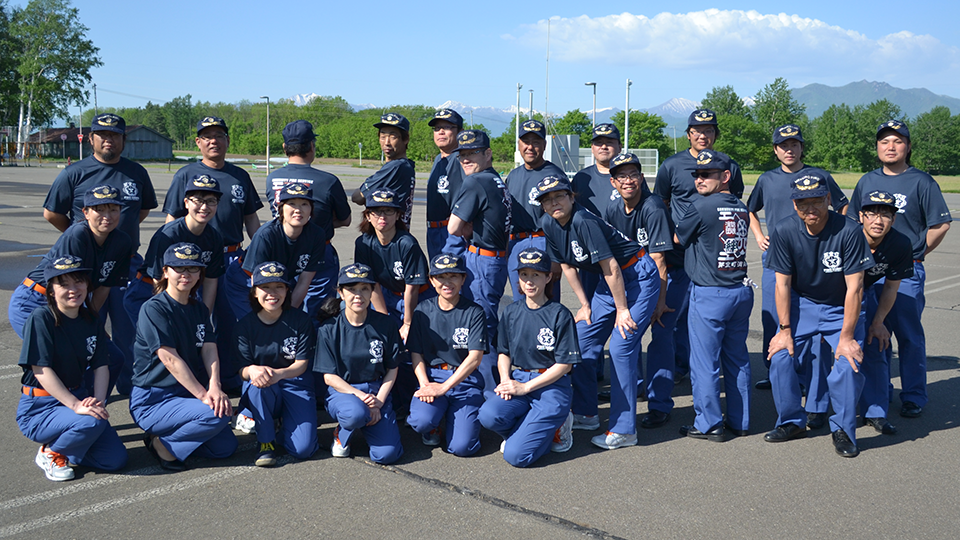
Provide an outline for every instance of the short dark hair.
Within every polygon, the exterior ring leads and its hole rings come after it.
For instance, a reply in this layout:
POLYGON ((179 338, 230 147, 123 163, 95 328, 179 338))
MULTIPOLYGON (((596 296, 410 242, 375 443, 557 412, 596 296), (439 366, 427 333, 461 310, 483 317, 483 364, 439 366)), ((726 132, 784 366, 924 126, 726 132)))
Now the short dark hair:
MULTIPOLYGON (((377 234, 374 227, 367 218, 371 211, 370 209, 366 209, 363 211, 362 218, 358 226, 358 230, 363 234, 374 235, 377 234)), ((401 209, 397 209, 397 216, 396 227, 398 231, 404 231, 408 230, 407 225, 401 220, 403 213, 401 209)))
POLYGON ((305 157, 313 149, 314 141, 303 143, 294 143, 284 144, 284 149, 285 155, 290 156, 305 157))

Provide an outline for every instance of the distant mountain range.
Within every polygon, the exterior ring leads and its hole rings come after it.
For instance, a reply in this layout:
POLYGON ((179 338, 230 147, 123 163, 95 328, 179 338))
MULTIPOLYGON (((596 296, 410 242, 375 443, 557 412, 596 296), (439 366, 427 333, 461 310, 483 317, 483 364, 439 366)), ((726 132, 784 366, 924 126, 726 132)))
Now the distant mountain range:
MULTIPOLYGON (((912 118, 937 106, 947 106, 954 115, 960 113, 960 99, 936 94, 924 88, 900 89, 883 82, 873 82, 864 80, 839 87, 832 87, 816 83, 792 89, 794 98, 806 106, 808 117, 812 119, 818 117, 833 104, 845 104, 851 107, 867 104, 885 98, 898 105, 907 117, 912 118)), ((450 108, 459 112, 467 122, 483 124, 492 135, 499 135, 506 129, 516 114, 516 105, 505 108, 471 106, 453 101, 448 101, 436 106, 437 109, 450 108)), ((667 124, 666 130, 670 136, 675 127, 678 134, 685 129, 689 113, 700 106, 699 102, 684 98, 675 98, 654 107, 634 109, 660 115, 667 124)), ((622 109, 616 108, 597 109, 597 123, 607 122, 622 109)), ((320 95, 313 93, 296 95, 289 98, 298 105, 303 105, 320 95)), ((375 104, 349 104, 355 110, 375 108, 375 104)), ((743 97, 744 103, 749 106, 754 105, 753 97, 743 97)), ((529 113, 529 107, 520 107, 521 116, 529 113)), ((582 111, 592 117, 592 109, 582 111)), ((565 113, 553 110, 553 114, 565 113)))

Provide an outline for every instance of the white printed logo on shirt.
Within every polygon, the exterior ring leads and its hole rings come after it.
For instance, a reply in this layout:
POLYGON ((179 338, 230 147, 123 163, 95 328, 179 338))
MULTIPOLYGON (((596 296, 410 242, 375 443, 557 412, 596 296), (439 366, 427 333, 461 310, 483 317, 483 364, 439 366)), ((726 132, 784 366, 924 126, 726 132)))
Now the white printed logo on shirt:
POLYGON ((240 204, 244 203, 244 190, 242 186, 238 184, 234 184, 231 188, 231 193, 234 198, 232 202, 240 204))
POLYGON ((437 192, 440 193, 445 194, 449 193, 449 181, 447 175, 443 175, 438 178, 437 185, 437 192))
POLYGON ((196 334, 197 341, 196 346, 198 348, 203 346, 205 339, 205 324, 202 323, 197 325, 196 334))
POLYGON ((905 213, 905 208, 907 204, 907 198, 905 194, 896 193, 894 196, 896 200, 895 203, 898 209, 898 213, 905 213))
POLYGON ((299 257, 297 264, 297 268, 301 273, 309 263, 310 258, 310 254, 304 254, 299 257))
POLYGON ((539 350, 554 351, 555 339, 554 334, 552 330, 548 328, 541 328, 537 336, 538 344, 537 348, 539 350))
POLYGON ((833 273, 842 271, 842 260, 839 252, 831 251, 827 252, 824 252, 822 260, 824 273, 833 273))
POLYGON ((453 335, 453 349, 468 349, 469 328, 456 328, 453 335))
POLYGON ((200 259, 203 264, 208 265, 209 265, 211 260, 212 260, 212 251, 203 251, 202 250, 200 259))
POLYGON ((113 270, 115 266, 115 261, 107 261, 102 264, 100 275, 101 274, 100 278, 100 282, 105 281, 113 270))
POLYGON ((393 265, 393 272, 395 279, 399 280, 403 280, 403 266, 402 261, 395 261, 393 265))
POLYGON ((610 196, 610 201, 615 201, 622 198, 619 192, 615 189, 613 189, 610 196))
POLYGON ((641 246, 645 247, 649 244, 649 240, 648 235, 645 228, 637 228, 637 241, 641 246))
POLYGON ((86 349, 88 353, 86 360, 89 361, 91 360, 96 350, 97 344, 97 336, 88 336, 86 339, 86 349))
POLYGON ((138 187, 136 183, 132 181, 128 181, 123 183, 122 190, 125 196, 123 200, 135 200, 139 199, 138 187))
POLYGON ((291 361, 295 360, 297 340, 296 336, 285 338, 281 350, 285 359, 291 361))
POLYGON ((383 359, 383 342, 380 340, 372 340, 370 343, 369 352, 371 356, 370 363, 375 364, 382 363, 383 359))
POLYGON ((584 251, 576 240, 572 240, 571 243, 571 248, 574 254, 575 259, 577 262, 581 262, 587 259, 588 255, 584 251))
POLYGON ((725 271, 740 270, 746 269, 747 265, 745 258, 748 236, 747 213, 739 209, 718 208, 720 221, 722 221, 724 226, 719 238, 723 245, 722 251, 717 256, 717 269, 725 271))
POLYGON ((867 275, 876 276, 885 274, 888 268, 888 264, 883 262, 879 262, 881 263, 877 263, 866 271, 867 275))
POLYGON ((539 191, 535 185, 531 190, 528 195, 528 204, 535 206, 541 206, 541 203, 537 199, 539 191))

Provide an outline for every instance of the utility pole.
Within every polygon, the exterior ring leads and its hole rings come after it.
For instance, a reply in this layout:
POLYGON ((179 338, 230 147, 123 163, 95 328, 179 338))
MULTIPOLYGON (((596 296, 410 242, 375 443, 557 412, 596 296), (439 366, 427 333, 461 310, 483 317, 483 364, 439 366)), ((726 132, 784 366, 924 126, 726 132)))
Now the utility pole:
POLYGON ((262 96, 259 98, 267 100, 266 101, 267 108, 266 113, 266 170, 268 176, 269 174, 269 163, 270 155, 269 136, 270 118, 269 111, 270 101, 268 96, 262 96))
POLYGON ((95 116, 99 115, 98 109, 97 98, 97 86, 94 82, 93 86, 95 105, 95 116))
POLYGON ((629 153, 629 120, 630 108, 629 104, 630 96, 630 89, 632 82, 629 78, 626 81, 626 101, 625 120, 624 151, 629 153))

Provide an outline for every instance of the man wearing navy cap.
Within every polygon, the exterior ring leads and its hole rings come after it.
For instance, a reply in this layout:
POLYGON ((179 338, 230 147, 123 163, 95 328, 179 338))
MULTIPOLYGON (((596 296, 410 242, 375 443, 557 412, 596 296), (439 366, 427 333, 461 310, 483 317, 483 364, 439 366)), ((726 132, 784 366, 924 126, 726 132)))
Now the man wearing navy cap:
POLYGON ((337 276, 340 266, 338 254, 331 242, 335 228, 348 227, 351 222, 351 210, 342 184, 335 175, 311 167, 316 155, 316 137, 311 123, 305 120, 297 120, 286 125, 283 130, 283 149, 288 158, 288 164, 267 176, 265 195, 273 216, 277 216, 279 191, 286 184, 299 183, 311 188, 314 195, 314 207, 311 220, 325 230, 327 247, 321 269, 315 274, 304 302, 304 310, 314 317, 323 301, 335 294, 337 276))
MULTIPOLYGON (((608 206, 613 206, 620 196, 616 189, 611 187, 610 162, 621 153, 621 136, 617 127, 609 122, 594 127, 592 133, 591 150, 594 160, 594 164, 579 171, 573 178, 571 183, 576 195, 576 201, 593 213, 598 216, 603 216, 608 206)), ((645 183, 639 187, 645 191, 649 191, 645 183)))
POLYGON ((940 244, 950 227, 952 217, 937 183, 930 175, 911 166, 910 161, 912 146, 908 126, 899 120, 891 120, 878 126, 876 137, 877 153, 882 167, 866 174, 859 180, 852 197, 851 210, 857 213, 862 195, 875 191, 887 191, 895 196, 899 216, 892 226, 909 238, 913 246, 914 276, 901 281, 897 299, 886 321, 897 338, 902 389, 900 395, 901 404, 900 415, 909 418, 919 417, 928 400, 926 388, 926 343, 921 317, 925 304, 924 287, 926 276, 923 261, 940 244))
POLYGON ((386 160, 383 166, 378 172, 371 176, 352 194, 351 199, 357 205, 364 206, 366 197, 375 190, 389 189, 400 197, 403 208, 400 219, 409 228, 411 219, 416 178, 414 161, 407 159, 407 149, 410 137, 410 122, 403 116, 393 112, 382 115, 380 121, 373 126, 379 130, 379 143, 386 160))
MULTIPOLYGON (((548 176, 566 177, 564 171, 543 157, 546 147, 546 129, 543 123, 533 119, 522 122, 519 131, 518 147, 524 163, 510 172, 506 179, 506 185, 512 199, 512 228, 508 251, 507 268, 514 301, 524 300, 524 296, 520 290, 518 278, 518 253, 529 248, 546 250, 546 240, 539 224, 543 211, 539 202, 536 198, 538 194, 536 187, 541 180, 548 176)), ((560 289, 559 275, 555 275, 553 285, 553 299, 559 301, 560 289)))
POLYGON ((439 109, 428 123, 433 130, 433 139, 440 152, 435 158, 427 185, 427 199, 426 218, 428 226, 427 233, 427 243, 428 257, 432 258, 439 255, 448 238, 447 227, 451 208, 462 184, 463 172, 458 160, 457 145, 457 136, 463 128, 463 118, 454 109, 439 109))
POLYGON ((794 180, 791 196, 797 215, 781 221, 773 228, 766 265, 776 272, 776 302, 780 330, 771 340, 768 353, 771 363, 770 374, 774 400, 778 413, 777 427, 764 436, 767 442, 783 442, 806 435, 806 417, 801 402, 799 373, 807 359, 795 354, 805 350, 822 337, 830 344, 836 358, 827 380, 834 413, 829 419, 835 451, 843 457, 854 457, 860 453, 856 445, 856 408, 864 383, 860 367, 865 330, 861 304, 865 270, 874 266, 874 261, 861 228, 851 219, 829 210, 830 198, 826 180, 822 175, 811 173, 794 180))

